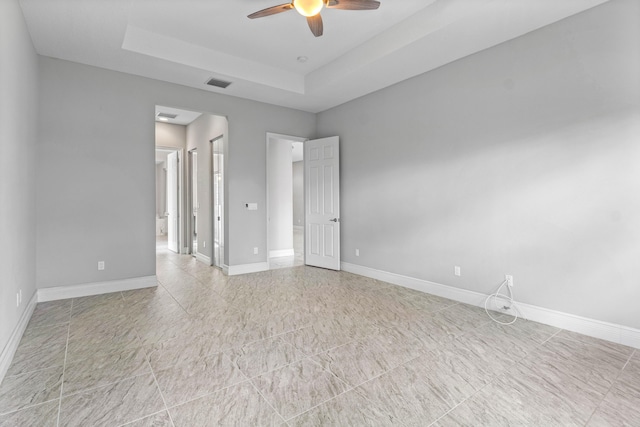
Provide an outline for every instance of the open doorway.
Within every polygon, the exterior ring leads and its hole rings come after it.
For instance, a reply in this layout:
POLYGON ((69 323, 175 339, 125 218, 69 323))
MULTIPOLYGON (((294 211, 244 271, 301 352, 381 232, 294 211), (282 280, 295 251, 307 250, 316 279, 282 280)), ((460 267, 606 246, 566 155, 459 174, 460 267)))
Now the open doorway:
MULTIPOLYGON (((190 254, 196 259, 191 262, 199 262, 222 267, 226 259, 224 239, 226 233, 223 219, 224 215, 226 194, 223 164, 227 150, 228 121, 227 117, 163 106, 156 106, 156 148, 166 148, 178 154, 176 174, 179 186, 176 194, 170 195, 171 199, 177 199, 177 239, 176 252, 185 255, 190 254)), ((157 229, 166 233, 167 248, 170 240, 168 233, 170 224, 167 218, 167 225, 158 220, 157 229)), ((159 190, 156 198, 159 205, 166 202, 161 199, 169 197, 159 190)), ((170 176, 168 168, 164 173, 170 176)))
POLYGON ((180 169, 181 150, 169 147, 156 147, 155 153, 156 197, 156 251, 170 251, 176 253, 180 253, 180 196, 181 192, 180 169))
POLYGON ((273 134, 267 134, 267 223, 268 261, 270 269, 284 268, 304 265, 304 138, 273 134))

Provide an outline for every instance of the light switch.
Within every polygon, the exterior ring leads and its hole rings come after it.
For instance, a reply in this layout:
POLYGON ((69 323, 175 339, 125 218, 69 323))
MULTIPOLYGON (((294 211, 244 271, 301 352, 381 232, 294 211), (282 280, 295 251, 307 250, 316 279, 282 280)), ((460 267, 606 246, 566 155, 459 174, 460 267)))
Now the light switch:
POLYGON ((257 210, 258 208, 258 207, 257 203, 246 203, 246 206, 247 210, 257 210))

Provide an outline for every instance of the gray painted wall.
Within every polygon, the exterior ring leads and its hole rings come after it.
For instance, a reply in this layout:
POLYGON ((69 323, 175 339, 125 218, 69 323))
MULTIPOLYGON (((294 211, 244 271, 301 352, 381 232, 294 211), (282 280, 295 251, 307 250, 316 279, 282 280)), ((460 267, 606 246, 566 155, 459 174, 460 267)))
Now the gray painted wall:
POLYGON ((386 89, 318 114, 318 136, 340 135, 341 141, 342 247, 343 261, 484 293, 494 290, 508 273, 514 275, 516 297, 518 301, 591 318, 639 328, 640 226, 640 48, 640 2, 629 0, 614 1, 386 89), (461 266, 462 277, 454 277, 454 265, 461 266), (353 253, 360 248, 360 258, 353 253))
POLYGON ((38 92, 38 74, 37 57, 25 24, 23 16, 17 1, 1 1, 0 6, 0 205, 0 302, 0 350, 4 350, 15 327, 36 290, 35 269, 36 228, 35 211, 36 206, 35 149, 37 140, 38 92), (16 293, 22 289, 22 304, 17 308, 16 293))
POLYGON ((293 162, 292 166, 293 200, 293 225, 303 227, 304 225, 304 161, 299 161, 297 162, 293 162))
POLYGON ((172 123, 155 122, 155 143, 157 147, 175 148, 184 149, 186 145, 186 141, 187 127, 183 125, 171 124, 172 123))
POLYGON ((226 116, 229 121, 226 206, 228 263, 234 265, 266 261, 265 187, 266 167, 265 133, 270 132, 311 137, 315 134, 316 115, 246 100, 51 58, 40 58, 40 110, 37 173, 38 196, 37 205, 37 285, 41 288, 155 275, 155 191, 154 162, 155 104, 226 116), (243 208, 246 201, 258 202, 259 211, 248 211, 243 208), (106 261, 106 269, 100 272, 96 268, 98 259, 106 261), (254 246, 261 248, 259 255, 253 255, 254 246))

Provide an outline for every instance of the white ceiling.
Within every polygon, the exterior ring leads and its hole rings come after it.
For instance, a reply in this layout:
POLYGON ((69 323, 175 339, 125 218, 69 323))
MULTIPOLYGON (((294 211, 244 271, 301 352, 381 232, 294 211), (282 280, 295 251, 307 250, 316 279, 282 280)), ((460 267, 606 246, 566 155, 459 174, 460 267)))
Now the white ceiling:
POLYGON ((317 38, 313 37, 304 18, 293 10, 278 15, 252 20, 247 15, 260 9, 287 2, 278 0, 20 0, 32 39, 39 54, 166 81, 201 89, 314 112, 322 111, 537 29, 609 0, 381 0, 381 7, 375 11, 323 10, 324 36, 317 38), (213 88, 204 84, 211 76, 233 82, 227 89, 213 88), (303 64, 296 60, 305 55, 309 60, 303 64))
POLYGON ((157 122, 164 122, 172 124, 183 125, 188 125, 202 115, 202 113, 169 107, 156 105, 155 109, 156 119, 157 122), (177 116, 174 118, 170 118, 166 120, 162 120, 157 117, 159 113, 172 114, 177 116))

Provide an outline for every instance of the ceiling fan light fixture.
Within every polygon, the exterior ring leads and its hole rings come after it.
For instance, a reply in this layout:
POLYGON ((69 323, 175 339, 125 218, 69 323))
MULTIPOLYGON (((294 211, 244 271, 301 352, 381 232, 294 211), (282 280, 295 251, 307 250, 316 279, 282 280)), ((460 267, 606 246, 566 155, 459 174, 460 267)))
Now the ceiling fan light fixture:
POLYGON ((298 12, 302 15, 306 17, 311 17, 317 15, 321 11, 324 4, 323 0, 294 0, 293 5, 298 12))

